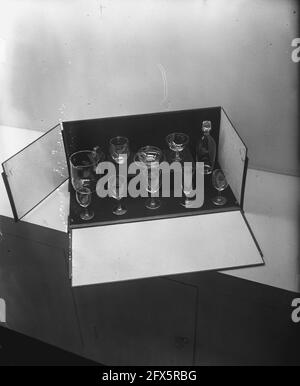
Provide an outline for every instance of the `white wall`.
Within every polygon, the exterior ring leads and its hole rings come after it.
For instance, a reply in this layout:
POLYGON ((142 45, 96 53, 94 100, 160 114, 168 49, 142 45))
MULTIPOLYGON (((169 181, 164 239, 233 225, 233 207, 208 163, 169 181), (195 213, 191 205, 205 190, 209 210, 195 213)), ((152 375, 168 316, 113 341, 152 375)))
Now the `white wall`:
POLYGON ((297 173, 298 96, 297 83, 298 65, 291 61, 291 42, 297 35, 298 8, 295 0, 56 0, 0 0, 0 123, 23 128, 46 129, 62 118, 66 120, 220 105, 225 107, 249 148, 251 165, 257 167, 289 173, 297 173))

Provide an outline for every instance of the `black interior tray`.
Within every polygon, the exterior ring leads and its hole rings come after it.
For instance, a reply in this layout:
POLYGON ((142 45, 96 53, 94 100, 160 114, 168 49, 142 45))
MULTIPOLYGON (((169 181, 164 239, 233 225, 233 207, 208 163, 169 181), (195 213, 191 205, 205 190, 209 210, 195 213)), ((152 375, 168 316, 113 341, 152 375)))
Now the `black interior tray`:
MULTIPOLYGON (((110 138, 120 135, 125 136, 129 139, 131 152, 135 154, 141 146, 154 145, 166 150, 165 138, 169 133, 179 131, 188 134, 190 138, 189 149, 195 159, 196 145, 201 133, 202 120, 210 120, 212 124, 212 134, 218 147, 221 107, 198 109, 129 116, 76 121, 63 122, 63 135, 67 159, 73 153, 80 150, 91 149, 99 145, 108 156, 108 145, 110 138)), ((124 198, 123 202, 127 209, 127 213, 121 216, 117 216, 112 213, 117 201, 112 198, 100 198, 93 193, 91 208, 95 214, 94 218, 89 221, 81 220, 79 214, 82 209, 77 202, 73 188, 70 185, 70 207, 69 224, 71 228, 76 228, 148 220, 227 211, 241 209, 229 185, 223 194, 228 200, 226 205, 217 208, 210 200, 218 193, 212 186, 210 174, 205 179, 205 199, 204 204, 201 208, 187 209, 180 205, 184 198, 161 198, 162 203, 161 207, 155 210, 151 210, 145 207, 146 198, 124 198)))
POLYGON ((165 150, 167 146, 165 139, 167 135, 173 132, 183 132, 189 135, 190 139, 189 146, 190 151, 194 156, 196 149, 196 145, 201 134, 202 121, 209 120, 212 122, 212 130, 211 134, 215 140, 218 147, 221 110, 220 106, 211 108, 199 109, 137 115, 114 117, 63 122, 63 135, 67 159, 75 152, 82 150, 92 149, 96 146, 100 146, 107 155, 109 140, 116 136, 124 136, 129 139, 131 152, 135 154, 142 146, 153 145, 165 150))
POLYGON ((160 198, 162 204, 160 208, 152 210, 145 207, 146 198, 139 197, 135 198, 127 197, 122 199, 122 205, 126 205, 127 213, 121 216, 117 216, 111 212, 118 202, 114 199, 109 197, 105 198, 100 198, 94 193, 92 198, 92 202, 89 208, 94 211, 95 215, 91 221, 83 221, 80 217, 80 213, 83 209, 79 205, 76 200, 74 189, 70 186, 70 215, 69 220, 71 228, 75 228, 106 225, 149 220, 177 217, 226 211, 239 210, 240 208, 229 186, 221 194, 227 198, 227 205, 217 207, 212 203, 211 198, 217 195, 217 191, 212 187, 211 180, 211 176, 205 176, 205 196, 204 204, 201 208, 187 209, 182 206, 183 198, 160 198))

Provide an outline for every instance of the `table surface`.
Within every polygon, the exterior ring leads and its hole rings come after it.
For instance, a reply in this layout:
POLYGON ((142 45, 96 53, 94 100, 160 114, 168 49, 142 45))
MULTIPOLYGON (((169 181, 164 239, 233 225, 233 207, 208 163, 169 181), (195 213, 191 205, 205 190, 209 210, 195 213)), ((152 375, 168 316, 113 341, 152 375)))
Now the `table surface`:
MULTIPOLYGON (((247 177, 244 208, 247 219, 264 254, 265 266, 237 269, 225 272, 230 275, 297 292, 300 288, 300 282, 298 254, 298 220, 299 194, 299 178, 290 176, 249 169, 247 177)), ((22 219, 25 221, 67 233, 67 222, 69 207, 69 196, 66 182, 35 209, 22 219)), ((4 161, 40 136, 41 132, 4 126, 0 126, 0 162, 4 161)), ((13 217, 9 202, 4 185, 1 179, 0 188, 0 215, 9 217, 13 217)))

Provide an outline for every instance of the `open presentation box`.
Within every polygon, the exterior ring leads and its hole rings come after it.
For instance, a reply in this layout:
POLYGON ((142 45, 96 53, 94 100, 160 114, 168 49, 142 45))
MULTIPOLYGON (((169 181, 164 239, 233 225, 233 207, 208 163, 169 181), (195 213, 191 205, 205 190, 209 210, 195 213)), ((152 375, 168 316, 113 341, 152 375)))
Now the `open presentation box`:
POLYGON ((211 185, 211 176, 205 176, 205 194, 203 207, 195 209, 187 209, 180 205, 180 198, 162 198, 162 206, 156 210, 150 210, 145 207, 145 198, 125 198, 128 211, 124 216, 115 216, 111 211, 116 202, 111 198, 100 198, 94 193, 91 206, 95 214, 94 220, 86 222, 79 218, 80 208, 76 201, 73 187, 69 189, 70 201, 68 233, 69 237, 69 258, 72 274, 72 285, 76 286, 211 270, 218 270, 262 264, 262 254, 246 221, 243 212, 243 199, 247 167, 247 149, 224 111, 221 107, 208 108, 149 114, 63 122, 53 128, 22 150, 3 163, 3 176, 16 222, 20 220, 34 208, 38 211, 38 206, 52 195, 55 190, 69 179, 69 166, 68 161, 71 154, 77 151, 91 149, 98 145, 108 156, 108 145, 109 139, 118 135, 126 136, 130 142, 131 155, 135 153, 141 146, 152 145, 166 149, 165 137, 172 132, 184 132, 190 136, 189 149, 195 159, 196 145, 200 137, 202 120, 212 121, 212 133, 217 145, 217 166, 224 170, 229 186, 224 192, 228 201, 224 207, 213 206, 210 198, 217 193, 211 185))

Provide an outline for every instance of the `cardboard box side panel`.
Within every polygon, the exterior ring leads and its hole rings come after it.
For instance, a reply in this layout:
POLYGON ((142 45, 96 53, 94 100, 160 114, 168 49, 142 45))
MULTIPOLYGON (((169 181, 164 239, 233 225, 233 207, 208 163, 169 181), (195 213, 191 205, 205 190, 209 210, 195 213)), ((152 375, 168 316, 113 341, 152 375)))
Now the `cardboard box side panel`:
POLYGON ((263 262, 259 251, 246 224, 240 211, 221 213, 151 221, 72 230, 72 286, 79 286, 151 277, 171 275, 192 272, 215 270, 262 264, 263 262))
POLYGON ((243 190, 243 185, 245 181, 245 175, 246 171, 245 169, 247 158, 247 149, 243 142, 237 133, 223 109, 222 108, 221 113, 220 129, 219 138, 218 161, 226 176, 228 182, 239 204, 242 206, 243 190))
POLYGON ((58 125, 3 163, 3 167, 7 183, 9 188, 15 209, 15 214, 19 220, 23 217, 47 197, 68 178, 68 171, 61 131, 61 126, 58 125))

